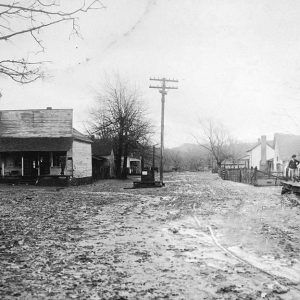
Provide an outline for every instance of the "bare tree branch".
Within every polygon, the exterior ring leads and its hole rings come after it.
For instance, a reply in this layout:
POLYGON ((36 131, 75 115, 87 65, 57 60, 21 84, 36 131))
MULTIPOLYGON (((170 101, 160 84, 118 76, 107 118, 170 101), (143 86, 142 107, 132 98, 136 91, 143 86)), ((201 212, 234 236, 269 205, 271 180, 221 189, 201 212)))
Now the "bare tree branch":
POLYGON ((198 145, 205 149, 209 151, 215 160, 219 167, 223 161, 228 158, 232 158, 233 154, 232 147, 232 139, 230 135, 226 129, 224 129, 224 125, 218 123, 212 120, 208 120, 204 121, 199 121, 200 125, 200 130, 199 134, 200 138, 196 138, 198 145))
MULTIPOLYGON (((45 51, 42 39, 38 37, 42 29, 48 28, 60 23, 71 22, 71 31, 70 35, 75 35, 80 36, 80 30, 78 22, 79 16, 92 10, 97 10, 105 8, 103 4, 100 0, 82 0, 76 8, 74 3, 72 10, 68 11, 62 8, 62 4, 56 0, 24 0, 20 1, 12 0, 7 4, 0 3, 0 41, 4 42, 12 39, 16 37, 29 34, 30 38, 37 44, 40 50, 37 53, 45 51)), ((28 83, 42 77, 41 68, 42 62, 30 64, 28 60, 21 59, 13 60, 8 59, 0 61, 0 74, 7 76, 16 81, 22 83, 28 83)))
POLYGON ((3 74, 11 78, 13 81, 21 83, 28 83, 32 82, 36 80, 42 76, 41 70, 41 66, 42 62, 29 62, 22 59, 23 60, 4 60, 0 61, 0 74, 3 74))

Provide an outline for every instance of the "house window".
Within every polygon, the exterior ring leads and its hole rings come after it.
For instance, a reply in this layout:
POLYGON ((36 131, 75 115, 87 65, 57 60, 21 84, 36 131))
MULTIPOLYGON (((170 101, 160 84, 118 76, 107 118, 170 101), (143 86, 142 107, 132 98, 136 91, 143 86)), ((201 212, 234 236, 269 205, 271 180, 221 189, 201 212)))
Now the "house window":
POLYGON ((66 157, 66 152, 53 152, 53 166, 55 167, 59 167, 61 163, 62 157, 66 157))
POLYGON ((5 163, 5 167, 14 168, 21 168, 22 164, 21 155, 19 154, 13 154, 9 155, 6 159, 5 163))

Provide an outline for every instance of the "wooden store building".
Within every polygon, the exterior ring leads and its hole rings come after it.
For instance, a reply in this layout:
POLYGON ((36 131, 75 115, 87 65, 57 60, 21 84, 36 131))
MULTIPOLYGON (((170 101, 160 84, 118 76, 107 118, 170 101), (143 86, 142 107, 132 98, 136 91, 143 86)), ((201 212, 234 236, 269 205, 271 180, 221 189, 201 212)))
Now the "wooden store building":
POLYGON ((69 180, 78 181, 89 181, 92 177, 92 157, 91 146, 92 142, 90 139, 73 128, 73 109, 53 109, 49 107, 46 109, 22 110, 4 110, 0 111, 0 181, 34 180, 37 182, 43 178, 55 178, 62 177, 69 180))

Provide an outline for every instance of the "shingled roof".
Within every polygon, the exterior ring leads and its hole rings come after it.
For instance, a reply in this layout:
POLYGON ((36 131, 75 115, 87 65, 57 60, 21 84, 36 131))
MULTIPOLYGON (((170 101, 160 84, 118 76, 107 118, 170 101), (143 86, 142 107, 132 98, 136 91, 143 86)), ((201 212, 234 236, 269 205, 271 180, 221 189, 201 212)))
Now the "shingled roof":
MULTIPOLYGON (((261 141, 258 142, 254 145, 248 150, 245 152, 249 152, 251 151, 260 145, 261 145, 261 141)), ((274 149, 274 142, 272 140, 268 140, 270 141, 267 141, 267 145, 272 148, 274 149)))

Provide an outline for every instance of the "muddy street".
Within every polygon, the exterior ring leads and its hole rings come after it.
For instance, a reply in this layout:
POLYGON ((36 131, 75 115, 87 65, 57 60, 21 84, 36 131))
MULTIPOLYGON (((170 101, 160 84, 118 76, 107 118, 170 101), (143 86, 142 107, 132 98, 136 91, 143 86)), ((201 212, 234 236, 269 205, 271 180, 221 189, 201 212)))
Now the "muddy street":
POLYGON ((221 180, 217 175, 209 173, 187 173, 167 173, 164 188, 148 189, 124 189, 132 186, 132 181, 104 180, 91 185, 58 189, 52 187, 8 186, 2 185, 0 193, 0 251, 1 255, 0 294, 1 299, 300 299, 300 210, 293 200, 293 195, 280 195, 280 187, 257 188, 252 186, 221 180))

